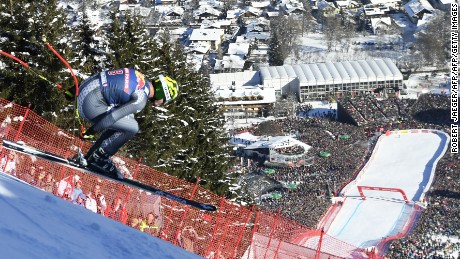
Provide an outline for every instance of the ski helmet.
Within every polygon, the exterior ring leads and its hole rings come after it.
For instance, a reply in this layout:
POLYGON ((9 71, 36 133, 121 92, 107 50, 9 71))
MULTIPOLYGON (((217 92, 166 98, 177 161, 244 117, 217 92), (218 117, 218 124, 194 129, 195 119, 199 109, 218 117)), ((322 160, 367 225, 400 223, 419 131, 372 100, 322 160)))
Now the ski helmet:
POLYGON ((155 79, 154 84, 155 92, 154 99, 157 100, 163 100, 163 104, 166 104, 175 99, 178 95, 178 85, 176 81, 171 78, 167 76, 160 75, 155 79))

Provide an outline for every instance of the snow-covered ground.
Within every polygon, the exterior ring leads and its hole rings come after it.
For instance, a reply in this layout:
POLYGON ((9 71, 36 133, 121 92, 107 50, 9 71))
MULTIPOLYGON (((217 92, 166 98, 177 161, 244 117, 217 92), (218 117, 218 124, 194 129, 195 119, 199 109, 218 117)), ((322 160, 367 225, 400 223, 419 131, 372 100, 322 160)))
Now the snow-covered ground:
POLYGON ((100 259, 107 258, 168 258, 172 259, 195 258, 202 258, 167 242, 124 225, 63 200, 49 193, 45 192, 3 173, 0 173, 0 244, 1 258, 73 258, 77 259, 88 258, 96 258, 100 259))
POLYGON ((377 244, 382 238, 395 235, 400 231, 400 227, 406 223, 414 201, 421 201, 432 182, 437 162, 445 153, 450 138, 444 133, 409 133, 409 131, 400 131, 396 134, 383 135, 377 144, 372 156, 355 181, 346 186, 342 192, 345 200, 340 210, 327 230, 327 234, 353 245, 364 248, 377 244), (357 186, 370 186, 402 189, 411 203, 406 205, 400 193, 368 190, 363 192, 367 197, 366 201, 361 199, 357 186))

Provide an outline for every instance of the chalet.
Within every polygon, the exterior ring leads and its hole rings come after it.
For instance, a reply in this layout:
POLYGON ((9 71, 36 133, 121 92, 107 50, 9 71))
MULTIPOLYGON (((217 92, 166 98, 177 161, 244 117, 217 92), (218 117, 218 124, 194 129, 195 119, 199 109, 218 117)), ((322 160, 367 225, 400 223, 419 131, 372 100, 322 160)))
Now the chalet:
POLYGON ((326 17, 330 17, 334 16, 338 14, 340 10, 333 4, 335 3, 324 1, 326 0, 321 0, 316 3, 317 11, 321 13, 326 17))
POLYGON ((174 20, 181 19, 184 13, 184 9, 183 8, 178 6, 173 6, 175 7, 170 7, 162 11, 162 19, 174 20))
POLYGON ((244 58, 248 55, 249 51, 250 43, 248 42, 237 42, 233 43, 230 43, 228 49, 227 54, 232 55, 238 55, 243 57, 244 58))
POLYGON ((258 17, 260 18, 250 20, 246 26, 246 31, 249 32, 267 32, 271 29, 270 28, 269 20, 265 19, 266 18, 258 17))
POLYGON ((210 49, 215 50, 219 49, 223 39, 224 34, 224 30, 222 29, 193 29, 193 30, 188 40, 192 43, 210 47, 210 49))
POLYGON ((201 22, 206 19, 211 20, 217 20, 221 13, 222 12, 208 5, 204 5, 206 6, 201 6, 196 10, 193 11, 193 15, 195 20, 199 22, 201 22))
POLYGON ((261 16, 262 12, 262 11, 256 8, 250 7, 246 7, 242 12, 240 16, 243 21, 245 24, 251 20, 257 18, 261 16))
POLYGON ((280 7, 284 14, 289 15, 302 15, 305 11, 304 7, 299 3, 297 4, 288 3, 284 4, 281 4, 280 7))
POLYGON ((381 34, 381 33, 386 31, 389 30, 392 24, 392 21, 390 17, 375 17, 377 18, 372 18, 370 19, 371 27, 373 31, 374 34, 381 34))
POLYGON ((434 9, 431 5, 427 0, 411 0, 411 1, 404 5, 404 10, 407 14, 410 19, 413 23, 417 24, 418 20, 422 19, 425 13, 426 14, 432 14, 434 10, 434 9))
POLYGON ((244 71, 245 61, 241 55, 225 55, 222 60, 217 60, 216 58, 216 62, 214 67, 214 71, 225 72, 240 72, 244 71))
POLYGON ((232 9, 227 11, 226 19, 230 21, 231 21, 232 24, 237 24, 238 21, 242 12, 241 10, 237 9, 232 9))
POLYGON ((384 5, 392 9, 400 10, 402 7, 402 1, 400 0, 370 0, 370 4, 375 5, 384 5))

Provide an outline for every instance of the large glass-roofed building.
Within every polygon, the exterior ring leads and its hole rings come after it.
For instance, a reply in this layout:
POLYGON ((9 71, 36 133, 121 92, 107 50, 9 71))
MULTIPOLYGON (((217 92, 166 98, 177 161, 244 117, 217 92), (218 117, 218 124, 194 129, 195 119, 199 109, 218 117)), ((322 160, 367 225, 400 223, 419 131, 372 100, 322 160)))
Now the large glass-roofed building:
POLYGON ((377 91, 387 93, 393 93, 402 88, 403 75, 396 66, 390 59, 376 59, 374 60, 368 60, 337 62, 331 62, 311 64, 302 64, 264 67, 260 67, 260 72, 261 82, 264 87, 270 88, 274 88, 277 93, 283 95, 295 92, 301 101, 312 99, 321 99, 330 96, 338 96, 346 92, 373 92, 377 91))

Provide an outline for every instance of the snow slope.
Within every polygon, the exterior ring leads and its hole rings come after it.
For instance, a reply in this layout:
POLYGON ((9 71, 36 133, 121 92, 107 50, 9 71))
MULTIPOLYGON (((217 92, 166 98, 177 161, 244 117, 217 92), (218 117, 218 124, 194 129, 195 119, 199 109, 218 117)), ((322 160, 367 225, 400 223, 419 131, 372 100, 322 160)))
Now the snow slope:
POLYGON ((49 193, 45 192, 3 173, 0 173, 0 258, 19 258, 23 259, 32 258, 136 258, 202 258, 198 256, 169 243, 94 213, 84 208, 76 206, 49 193))
POLYGON ((364 248, 372 246, 385 237, 395 235, 399 229, 407 220, 413 205, 405 203, 400 193, 368 190, 363 192, 367 196, 367 200, 362 200, 356 186, 370 186, 394 188, 399 188, 403 190, 410 201, 419 201, 423 199, 425 193, 429 188, 432 182, 437 161, 444 155, 449 141, 448 135, 442 132, 430 133, 399 131, 399 133, 380 137, 372 156, 355 181, 346 186, 342 192, 346 198, 340 210, 326 233, 353 245, 364 248))

